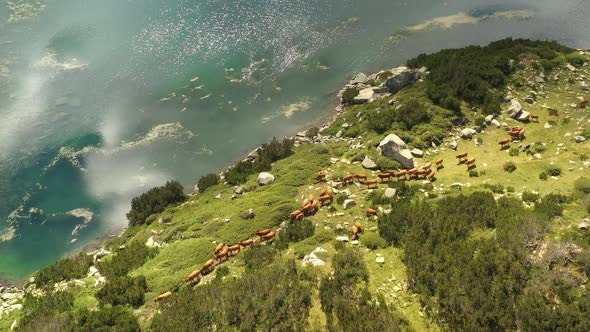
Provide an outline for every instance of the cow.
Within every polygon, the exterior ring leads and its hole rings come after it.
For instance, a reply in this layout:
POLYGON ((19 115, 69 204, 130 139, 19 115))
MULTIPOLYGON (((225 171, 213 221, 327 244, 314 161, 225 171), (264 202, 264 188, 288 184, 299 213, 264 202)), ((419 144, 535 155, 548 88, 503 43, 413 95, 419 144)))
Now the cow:
POLYGON ((322 206, 329 203, 330 205, 333 201, 333 196, 325 195, 327 196, 320 196, 319 201, 322 206))
POLYGON ((304 220, 302 219, 306 216, 305 215, 304 213, 299 213, 301 214, 297 215, 295 219, 301 221, 299 220, 304 220))
POLYGON ((229 256, 234 256, 238 254, 240 252, 241 248, 240 244, 239 243, 229 247, 228 246, 229 256))
POLYGON ((432 181, 434 178, 436 174, 436 170, 432 169, 434 170, 431 170, 429 174, 426 177, 427 180, 432 181))
POLYGON ((369 180, 365 181, 366 186, 367 184, 367 189, 371 188, 371 186, 376 187, 378 187, 378 180, 369 180))
POLYGON ((531 115, 531 121, 533 122, 537 122, 538 124, 539 120, 539 116, 537 115, 531 115))
POLYGON ((462 153, 456 156, 457 159, 459 159, 459 164, 463 163, 465 162, 468 155, 468 154, 469 153, 465 152, 463 153, 462 153))
POLYGON ((316 177, 316 181, 319 182, 325 182, 326 180, 327 174, 322 172, 320 172, 316 177))
POLYGON ((192 283, 193 281, 200 280, 201 278, 201 269, 198 269, 194 271, 186 278, 186 282, 188 282, 192 283))
POLYGON ((584 99, 583 99, 577 104, 577 108, 579 109, 583 109, 587 107, 589 103, 589 101, 584 99))
POLYGON ((357 227, 359 233, 363 233, 364 232, 364 228, 360 222, 355 222, 354 226, 357 227))
POLYGON ((343 185, 345 185, 352 182, 354 178, 354 175, 353 174, 349 174, 345 176, 342 179, 343 185))
POLYGON ((255 232, 256 235, 261 236, 265 235, 271 232, 271 229, 267 229, 269 228, 258 231, 255 232))
POLYGON ((435 162, 437 169, 439 169, 443 167, 444 167, 443 164, 443 159, 440 159, 435 162))
POLYGON ((308 203, 305 205, 300 209, 301 213, 306 214, 308 214, 310 211, 312 207, 312 203, 308 203))
POLYGON ((368 216, 379 216, 378 212, 376 210, 369 208, 368 207, 366 212, 368 216))
POLYGON ((358 235, 358 228, 356 226, 352 226, 352 240, 358 240, 359 236, 358 235))
POLYGON ((504 149, 511 141, 511 139, 505 139, 498 142, 498 143, 501 147, 501 149, 504 149))
POLYGON ((429 170, 431 168, 432 164, 430 161, 429 163, 428 163, 421 167, 422 170, 429 170))
POLYGON ((367 180, 367 176, 362 174, 355 174, 354 176, 358 181, 362 183, 362 182, 366 182, 367 180))
POLYGON ((396 177, 398 181, 402 179, 406 179, 407 173, 407 172, 405 169, 404 171, 400 171, 395 174, 396 177))
POLYGON ((169 291, 166 292, 158 296, 154 299, 155 302, 159 302, 173 295, 173 293, 169 291))
POLYGON ((267 234, 266 234, 261 237, 262 241, 267 241, 274 238, 276 236, 276 232, 272 231, 267 234))
POLYGON ((385 182, 386 178, 389 181, 394 175, 395 174, 389 173, 381 173, 377 175, 381 182, 385 182))
POLYGON ((213 259, 209 259, 201 268, 200 270, 202 275, 205 275, 211 272, 213 269, 215 265, 215 260, 213 259))
POLYGON ((300 210, 297 210, 293 212, 289 215, 289 219, 291 220, 294 220, 301 212, 300 210))
POLYGON ((421 169, 417 170, 415 174, 417 178, 423 177, 427 175, 429 171, 429 169, 421 169))
POLYGON ((320 200, 314 199, 311 204, 311 206, 310 211, 314 213, 316 212, 319 207, 320 202, 318 201, 320 200))
POLYGON ((253 244, 254 242, 255 241, 251 239, 247 239, 247 240, 240 241, 240 243, 239 243, 241 247, 246 248, 253 244))
POLYGON ((225 244, 223 243, 219 243, 216 247, 214 251, 215 254, 219 253, 225 246, 225 244))
POLYGON ((518 127, 520 128, 518 130, 514 130, 514 129, 509 132, 510 136, 511 136, 512 140, 519 139, 524 139, 525 137, 525 130, 526 129, 518 127))
POLYGON ((224 247, 223 250, 216 254, 216 259, 220 260, 218 261, 223 261, 227 260, 227 257, 229 253, 229 249, 226 247, 224 247))
POLYGON ((476 158, 473 158, 469 159, 466 163, 466 164, 469 170, 470 169, 474 167, 476 167, 475 162, 476 162, 476 158))

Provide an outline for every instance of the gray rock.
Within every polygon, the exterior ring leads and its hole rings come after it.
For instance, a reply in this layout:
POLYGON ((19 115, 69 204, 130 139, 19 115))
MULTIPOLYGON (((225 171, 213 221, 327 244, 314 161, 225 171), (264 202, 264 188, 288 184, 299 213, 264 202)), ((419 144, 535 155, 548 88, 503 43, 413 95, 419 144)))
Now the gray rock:
POLYGON ((385 258, 382 256, 377 256, 379 257, 376 257, 375 261, 377 262, 375 263, 382 264, 385 262, 385 258))
POLYGON ((526 102, 530 104, 533 104, 534 103, 534 99, 531 97, 527 97, 523 100, 526 102))
POLYGON ((363 73, 358 73, 350 82, 350 84, 363 84, 367 83, 369 79, 367 75, 363 73))
POLYGON ((346 199, 343 203, 343 208, 346 210, 353 208, 355 205, 356 207, 356 202, 352 199, 346 199))
POLYGON ((586 138, 582 136, 576 136, 575 139, 576 143, 582 143, 586 141, 586 138))
POLYGON ((415 82, 421 77, 421 72, 418 70, 409 69, 406 67, 400 67, 392 70, 393 75, 386 81, 385 85, 389 90, 390 93, 394 94, 396 93, 406 86, 415 82))
POLYGON ((514 98, 511 92, 507 92, 509 93, 506 95, 504 100, 506 101, 504 102, 511 102, 514 98))
POLYGON ((500 128, 501 127, 501 123, 498 120, 494 119, 491 121, 491 125, 497 128, 500 128))
POLYGON ((243 219, 251 219, 255 218, 256 215, 253 209, 251 207, 244 216, 243 214, 243 219))
POLYGON ((401 163, 406 169, 410 169, 414 167, 414 158, 411 153, 404 141, 401 138, 394 134, 390 134, 383 139, 378 146, 378 150, 382 155, 395 160, 401 163))
POLYGON ((470 128, 466 128, 462 130, 460 134, 462 138, 467 139, 472 139, 475 134, 477 133, 474 129, 470 128))
POLYGON ((90 276, 94 276, 98 274, 100 276, 99 270, 94 266, 91 266, 89 269, 89 270, 87 275, 90 276))
POLYGON ((488 124, 490 124, 494 118, 494 115, 489 115, 485 117, 485 122, 488 124))
POLYGON ((417 158, 423 158, 424 154, 424 152, 422 150, 415 148, 410 151, 413 156, 417 158))
POLYGON ((388 106, 389 104, 390 106, 395 104, 397 101, 394 97, 392 100, 391 98, 388 102, 388 106))
POLYGON ((515 118, 522 110, 522 106, 518 100, 516 99, 512 99, 511 101, 511 105, 507 111, 510 117, 515 118))
POLYGON ((342 230, 345 228, 341 225, 343 224, 341 224, 340 223, 336 225, 336 230, 342 230))
POLYGON ((458 142, 454 140, 452 141, 448 144, 449 148, 451 148, 453 150, 457 150, 458 148, 458 142))
POLYGON ((396 189, 394 188, 387 188, 384 193, 384 196, 388 198, 392 198, 396 196, 396 189))
POLYGON ((369 156, 365 156, 364 161, 363 159, 362 164, 363 168, 371 170, 374 170, 378 168, 378 166, 369 156))
POLYGON ((239 186, 235 186, 233 192, 238 195, 242 195, 246 192, 245 189, 239 186))
POLYGON ((275 179, 275 177, 271 174, 267 172, 263 172, 259 174, 257 180, 259 185, 266 185, 274 181, 275 179))
POLYGON ((516 120, 523 122, 525 122, 529 121, 530 117, 530 113, 526 111, 521 111, 516 118, 516 120))
POLYGON ((590 88, 586 83, 585 81, 582 81, 580 85, 580 88, 585 91, 588 92, 590 92, 590 88))
POLYGON ((566 67, 566 68, 572 72, 576 72, 577 69, 572 65, 571 64, 567 64, 566 67))
POLYGON ((336 239, 336 241, 343 242, 347 242, 349 241, 349 237, 347 236, 337 236, 336 239))
POLYGON ((362 104, 367 102, 373 99, 375 94, 373 88, 367 88, 359 91, 359 94, 355 97, 353 99, 353 103, 358 104, 362 104))
POLYGON ((578 225, 578 229, 583 230, 588 230, 589 224, 586 222, 584 221, 579 224, 578 225))
POLYGON ((150 236, 146 242, 145 245, 148 247, 152 248, 156 248, 161 247, 161 244, 155 241, 153 237, 154 236, 150 236))
POLYGON ((254 159, 258 158, 259 154, 259 152, 263 149, 260 147, 258 147, 248 154, 247 158, 250 159, 254 160, 254 159))

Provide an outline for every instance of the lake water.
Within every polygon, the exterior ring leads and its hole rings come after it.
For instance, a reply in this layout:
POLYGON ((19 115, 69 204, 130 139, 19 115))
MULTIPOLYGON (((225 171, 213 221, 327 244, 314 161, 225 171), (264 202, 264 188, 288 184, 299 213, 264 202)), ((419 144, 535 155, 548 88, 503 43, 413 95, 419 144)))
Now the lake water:
POLYGON ((0 3, 0 279, 22 280, 35 270, 125 226, 131 198, 169 179, 178 179, 189 189, 203 173, 217 172, 255 146, 275 136, 282 137, 333 114, 334 92, 355 73, 402 65, 408 57, 444 48, 486 43, 508 36, 558 40, 572 47, 590 48, 590 2, 579 0, 548 1, 422 0, 407 1, 389 0, 176 0, 39 0, 10 0, 0 3))

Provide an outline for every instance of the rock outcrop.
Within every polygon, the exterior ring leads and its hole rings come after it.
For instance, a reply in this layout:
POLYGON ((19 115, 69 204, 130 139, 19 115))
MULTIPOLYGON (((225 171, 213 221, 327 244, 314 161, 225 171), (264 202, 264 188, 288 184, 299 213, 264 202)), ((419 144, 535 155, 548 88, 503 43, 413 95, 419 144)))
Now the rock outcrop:
POLYGON ((266 185, 273 182, 275 179, 275 177, 271 174, 267 172, 263 172, 258 175, 257 181, 259 185, 266 185))
POLYGON ((383 139, 378 146, 378 150, 382 155, 395 160, 402 164, 406 169, 410 169, 414 167, 414 158, 411 152, 405 143, 401 138, 394 134, 390 134, 383 139))
POLYGON ((385 85, 389 90, 390 93, 395 94, 403 88, 417 81, 421 76, 423 71, 420 70, 410 69, 406 67, 399 67, 392 70, 392 76, 387 79, 385 85))
POLYGON ((369 156, 365 156, 364 160, 362 161, 362 165, 365 169, 374 170, 378 168, 378 166, 369 156))

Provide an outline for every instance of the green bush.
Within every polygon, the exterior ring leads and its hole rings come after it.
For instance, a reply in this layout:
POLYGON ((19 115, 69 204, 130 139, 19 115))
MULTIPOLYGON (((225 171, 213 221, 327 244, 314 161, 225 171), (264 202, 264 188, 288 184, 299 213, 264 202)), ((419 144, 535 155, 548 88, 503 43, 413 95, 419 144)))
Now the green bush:
POLYGON ((508 161, 504 163, 503 166, 504 171, 510 173, 514 172, 517 168, 516 164, 512 161, 508 161))
POLYGON ((48 286, 52 287, 54 283, 56 283, 65 280, 77 279, 86 276, 89 268, 93 263, 93 256, 81 253, 71 258, 66 258, 61 260, 38 271, 35 275, 35 282, 38 288, 48 286))
POLYGON ((503 194, 504 192, 504 186, 500 184, 490 184, 486 183, 481 186, 490 190, 494 193, 499 194, 503 194))
POLYGON ((387 242, 377 233, 369 232, 367 233, 362 235, 361 238, 361 243, 368 248, 372 250, 383 248, 387 247, 387 242))
POLYGON ((507 186, 506 188, 506 192, 509 193, 513 193, 515 192, 515 188, 511 186, 507 186))
POLYGON ((135 241, 123 248, 117 249, 116 253, 109 259, 102 259, 97 265, 102 274, 110 278, 125 276, 129 272, 142 265, 150 258, 154 257, 158 250, 154 248, 149 248, 142 243, 135 241))
POLYGON ((539 175, 539 179, 545 181, 548 179, 548 176, 546 172, 541 172, 539 175))
POLYGON ((144 276, 134 277, 118 277, 109 279, 105 286, 97 292, 97 298, 101 304, 109 304, 114 306, 119 305, 130 305, 136 308, 144 304, 145 297, 145 293, 148 289, 146 280, 144 276))
POLYGON ((269 265, 274 261, 278 253, 277 250, 270 245, 257 245, 244 252, 243 258, 246 266, 246 270, 251 271, 260 269, 269 265))
POLYGON ((58 291, 54 292, 48 292, 42 296, 34 296, 30 293, 25 294, 24 303, 22 311, 22 318, 16 331, 61 331, 66 330, 67 321, 63 314, 71 309, 74 304, 74 297, 69 291, 58 291))
POLYGON ((558 110, 557 110, 553 108, 548 108, 548 114, 551 116, 558 116, 559 114, 558 110))
POLYGON ((284 232, 279 237, 285 237, 290 242, 298 242, 303 240, 314 235, 315 230, 315 226, 312 221, 305 219, 307 220, 295 221, 289 221, 288 226, 284 232))
POLYGON ((585 57, 576 53, 572 53, 574 54, 570 54, 566 55, 566 60, 572 65, 577 67, 581 67, 587 61, 585 57))
POLYGON ((168 206, 182 202, 186 199, 186 195, 184 194, 182 185, 176 181, 169 181, 164 186, 152 188, 147 192, 139 196, 132 199, 132 207, 129 213, 127 213, 127 217, 131 226, 136 225, 143 224, 150 215, 164 211, 168 206))
POLYGON ((524 191, 522 195, 522 200, 526 202, 535 202, 539 200, 540 196, 538 193, 533 193, 528 191, 524 191))
POLYGON ((100 307, 95 310, 89 310, 85 308, 70 314, 68 318, 68 331, 85 332, 106 332, 110 331, 123 332, 136 332, 141 330, 137 319, 129 309, 121 306, 115 306, 113 307, 100 307))
POLYGON ((478 177, 479 175, 478 171, 474 170, 470 170, 469 173, 469 177, 478 177))
POLYGON ((346 195, 344 194, 337 194, 335 200, 338 205, 342 205, 346 199, 346 195))
POLYGON ((198 186, 199 192, 203 192, 208 188, 214 186, 218 184, 220 180, 219 176, 216 174, 212 174, 212 173, 201 177, 198 181, 197 188, 198 186))
POLYGON ((317 126, 313 126, 306 131, 305 136, 310 139, 316 137, 319 133, 320 130, 317 126))
POLYGON ((550 165, 546 167, 545 173, 550 176, 557 176, 561 175, 562 171, 558 166, 552 165, 550 165))
POLYGON ((589 194, 590 192, 590 178, 582 177, 578 179, 577 179, 574 184, 575 190, 576 190, 585 194, 589 194))
POLYGON ((345 103, 352 103, 355 97, 358 96, 359 92, 356 88, 347 88, 343 93, 342 98, 345 103))
POLYGON ((520 151, 518 148, 513 148, 515 147, 511 148, 510 147, 509 154, 510 156, 515 157, 519 155, 520 151))

